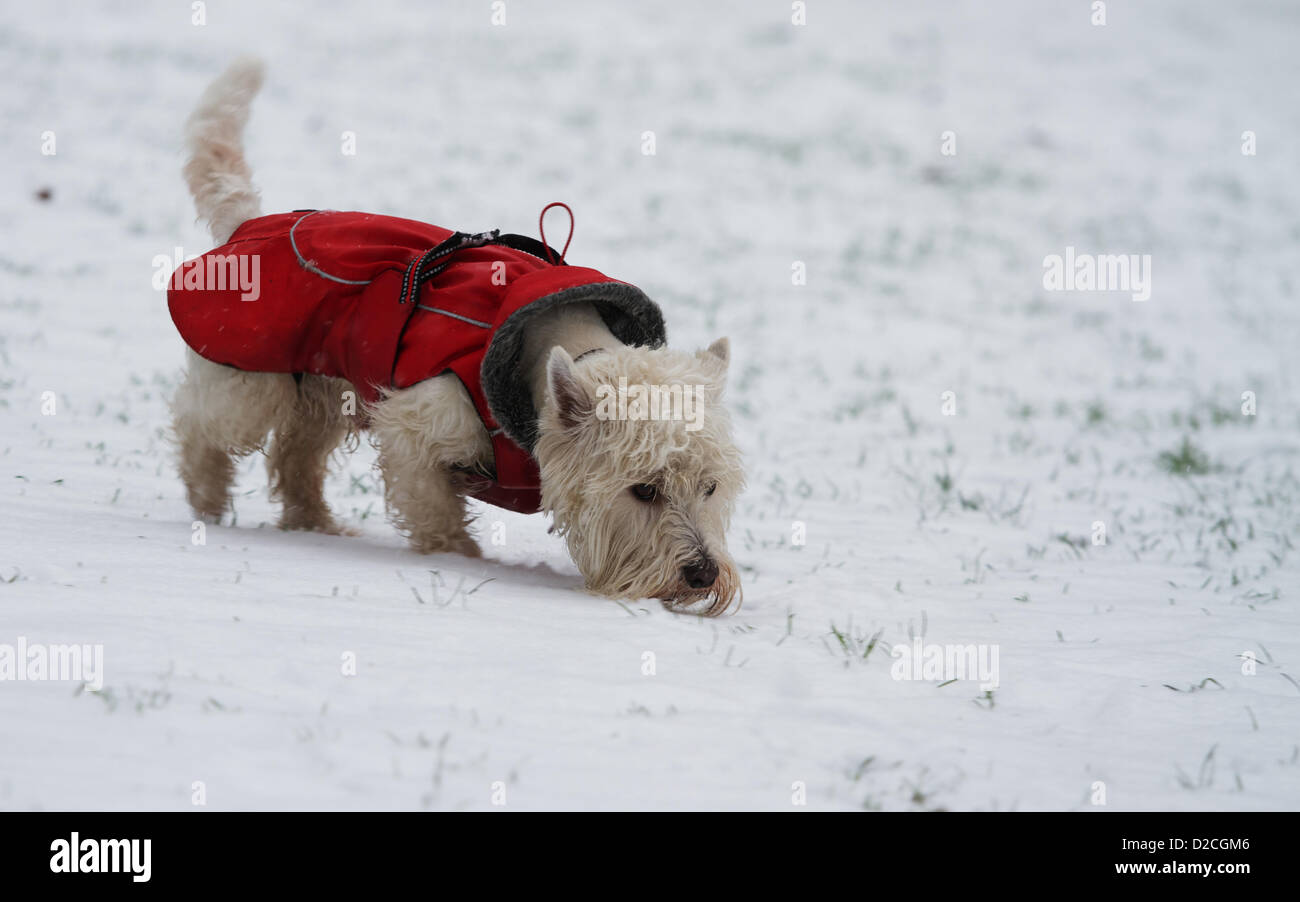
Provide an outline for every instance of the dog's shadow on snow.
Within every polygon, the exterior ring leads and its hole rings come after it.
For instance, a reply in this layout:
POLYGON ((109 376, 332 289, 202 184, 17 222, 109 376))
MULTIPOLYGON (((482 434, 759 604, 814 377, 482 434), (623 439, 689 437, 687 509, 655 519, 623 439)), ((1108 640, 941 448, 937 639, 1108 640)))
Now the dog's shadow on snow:
MULTIPOLYGON (((584 587, 582 577, 575 571, 563 571, 543 562, 530 564, 505 562, 488 557, 472 558, 453 553, 419 554, 395 539, 388 541, 365 532, 347 535, 335 535, 306 531, 285 531, 268 522, 254 526, 220 526, 222 539, 231 542, 251 532, 272 551, 276 548, 327 555, 334 562, 344 559, 360 564, 404 571, 420 571, 436 574, 440 581, 438 588, 448 593, 471 593, 494 583, 526 590, 531 593, 550 591, 568 593, 585 598, 594 598, 584 587)), ((432 588, 430 583, 411 583, 422 601, 427 601, 432 588)))

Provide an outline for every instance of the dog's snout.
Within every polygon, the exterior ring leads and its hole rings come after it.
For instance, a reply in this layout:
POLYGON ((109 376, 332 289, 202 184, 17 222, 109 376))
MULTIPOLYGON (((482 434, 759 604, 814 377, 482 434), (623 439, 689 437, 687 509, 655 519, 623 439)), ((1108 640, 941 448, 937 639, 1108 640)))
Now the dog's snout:
POLYGON ((718 576, 718 567, 715 561, 710 558, 703 558, 687 565, 682 569, 683 577, 688 585, 694 589, 702 589, 712 587, 718 576))

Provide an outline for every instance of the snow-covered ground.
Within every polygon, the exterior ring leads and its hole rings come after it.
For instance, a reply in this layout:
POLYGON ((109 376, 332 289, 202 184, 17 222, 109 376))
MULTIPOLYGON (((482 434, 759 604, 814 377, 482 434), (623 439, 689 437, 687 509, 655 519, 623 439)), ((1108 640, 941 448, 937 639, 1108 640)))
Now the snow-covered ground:
POLYGON ((809 0, 806 26, 792 25, 790 3, 575 3, 505 0, 501 26, 490 3, 206 3, 206 25, 192 25, 190 3, 11 3, 0 26, 0 148, 0 642, 103 644, 104 688, 96 694, 69 682, 0 682, 0 809, 188 809, 199 781, 211 808, 707 808, 814 808, 1080 809, 1234 809, 1300 808, 1300 351, 1299 258, 1300 8, 1290 3, 1113 2, 1097 27, 1088 2, 855 3, 809 0), (374 210, 458 227, 534 233, 537 210, 555 198, 575 206, 578 227, 569 257, 640 285, 663 304, 676 346, 732 337, 731 401, 750 474, 730 538, 746 578, 743 610, 716 622, 590 597, 544 519, 483 510, 508 536, 481 561, 414 554, 385 522, 369 447, 341 462, 328 496, 359 538, 277 531, 260 458, 245 461, 233 526, 211 527, 197 546, 165 433, 183 352, 153 281, 155 257, 208 249, 180 177, 180 125, 206 81, 243 51, 264 55, 271 69, 250 128, 249 151, 268 212, 307 207, 374 210), (1152 293, 1045 291, 1042 261, 1066 252, 1151 255, 1152 293), (997 647, 1000 685, 892 678, 891 647, 927 643, 997 647))

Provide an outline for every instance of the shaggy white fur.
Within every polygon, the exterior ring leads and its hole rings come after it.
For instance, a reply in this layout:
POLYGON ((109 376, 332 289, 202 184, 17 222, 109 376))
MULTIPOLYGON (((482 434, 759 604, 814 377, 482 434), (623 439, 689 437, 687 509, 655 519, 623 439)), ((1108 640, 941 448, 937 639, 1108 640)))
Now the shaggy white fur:
MULTIPOLYGON (((726 547, 725 534, 734 502, 745 480, 721 400, 729 353, 725 338, 696 353, 625 347, 610 333, 593 305, 576 303, 538 316, 525 340, 520 366, 540 415, 537 448, 543 502, 591 591, 614 597, 658 597, 668 606, 717 616, 741 598, 739 575, 726 547), (615 386, 622 384, 671 386, 698 394, 703 407, 688 418, 682 409, 663 408, 666 418, 601 417, 594 403, 601 386, 615 386)), ((283 503, 282 528, 342 532, 323 499, 323 483, 329 457, 340 443, 355 442, 357 417, 345 413, 348 381, 320 376, 246 372, 213 363, 189 351, 185 378, 173 400, 173 425, 179 447, 181 475, 196 515, 218 520, 229 508, 235 458, 266 447, 273 495, 283 503)), ((390 516, 419 552, 481 553, 468 528, 463 474, 491 471, 493 450, 486 430, 460 380, 448 373, 405 389, 389 391, 362 413, 377 446, 390 516)), ((186 126, 187 161, 183 170, 198 211, 220 245, 241 223, 262 213, 242 147, 242 134, 264 71, 258 60, 240 59, 206 90, 186 126)))
POLYGON ((697 353, 624 347, 575 361, 559 346, 549 354, 549 397, 542 414, 536 453, 542 477, 543 503, 592 590, 614 597, 659 597, 672 606, 687 607, 703 601, 703 613, 720 614, 741 597, 739 575, 727 550, 725 535, 735 500, 745 484, 740 455, 731 439, 729 417, 721 402, 729 352, 725 338, 697 353), (703 387, 703 402, 694 431, 680 409, 668 411, 679 416, 655 419, 601 419, 594 403, 600 386, 618 386, 621 378, 632 385, 703 387), (716 577, 706 586, 691 586, 686 574, 692 564, 716 563, 716 577), (646 500, 631 488, 652 486, 653 496, 646 500))
POLYGON ((492 461, 491 442, 470 397, 456 375, 446 374, 405 389, 386 393, 384 399, 369 409, 371 430, 379 450, 379 465, 384 477, 386 499, 395 524, 409 535, 412 545, 421 552, 451 551, 479 557, 479 548, 467 530, 466 507, 456 470, 470 469, 486 472, 492 461))

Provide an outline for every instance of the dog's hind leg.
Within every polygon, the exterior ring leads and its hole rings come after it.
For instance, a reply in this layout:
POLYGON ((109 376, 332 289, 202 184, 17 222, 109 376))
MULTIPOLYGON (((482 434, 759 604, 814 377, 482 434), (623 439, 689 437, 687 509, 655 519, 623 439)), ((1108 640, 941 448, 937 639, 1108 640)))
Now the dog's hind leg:
POLYGON ((187 348, 187 373, 172 402, 173 430, 179 449, 179 467, 191 507, 199 519, 217 522, 230 506, 230 491, 235 475, 235 460, 262 447, 269 432, 283 417, 283 411, 294 403, 296 388, 291 375, 245 372, 210 362, 187 348))
POLYGON ((371 410, 371 428, 379 449, 379 465, 384 477, 386 499, 394 524, 408 535, 413 548, 421 553, 454 552, 474 557, 481 556, 478 546, 468 531, 465 499, 455 471, 483 466, 492 460, 491 442, 461 382, 453 374, 446 374, 389 394, 371 410))
POLYGON ((284 411, 282 420, 276 425, 267 460, 273 497, 283 504, 279 527, 288 530, 313 530, 331 534, 347 532, 334 519, 324 498, 323 490, 329 459, 333 450, 352 433, 355 418, 344 411, 348 398, 345 393, 354 391, 352 385, 345 380, 305 374, 299 385, 296 398, 284 411))

